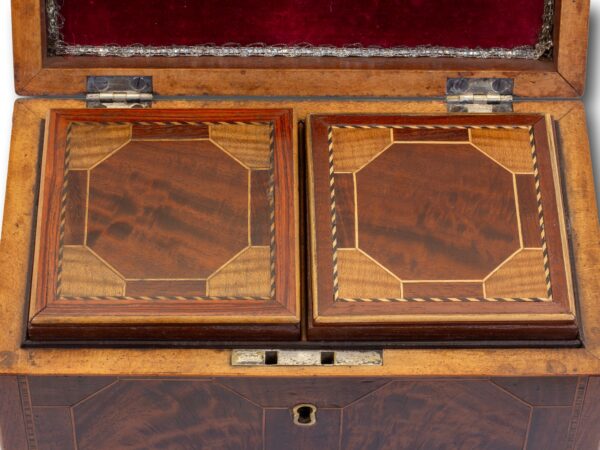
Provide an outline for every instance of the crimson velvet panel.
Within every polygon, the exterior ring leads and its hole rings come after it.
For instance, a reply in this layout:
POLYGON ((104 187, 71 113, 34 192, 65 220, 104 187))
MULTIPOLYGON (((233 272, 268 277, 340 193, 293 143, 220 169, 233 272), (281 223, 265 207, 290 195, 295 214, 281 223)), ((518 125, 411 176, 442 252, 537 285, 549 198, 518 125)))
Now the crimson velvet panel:
POLYGON ((210 0, 62 0, 60 6, 62 41, 68 45, 114 45, 181 46, 207 44, 222 45, 232 43, 247 45, 256 43, 296 45, 301 44, 343 46, 353 45, 386 47, 431 45, 444 47, 477 48, 535 46, 543 23, 544 0, 524 0, 517 2, 502 0, 467 0, 445 1, 409 0, 235 0, 230 1, 210 0))

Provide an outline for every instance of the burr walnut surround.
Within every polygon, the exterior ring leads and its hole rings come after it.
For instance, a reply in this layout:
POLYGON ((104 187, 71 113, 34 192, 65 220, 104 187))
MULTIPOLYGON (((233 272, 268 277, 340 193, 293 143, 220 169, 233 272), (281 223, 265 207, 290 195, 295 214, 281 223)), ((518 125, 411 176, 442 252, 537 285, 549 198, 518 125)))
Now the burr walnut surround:
POLYGON ((349 336, 362 339, 398 336, 409 339, 421 339, 449 332, 448 326, 464 336, 484 336, 491 339, 512 335, 526 339, 576 336, 573 293, 557 162, 551 120, 540 115, 418 117, 384 116, 311 116, 311 175, 313 300, 311 336, 322 338, 349 336), (545 323, 549 328, 531 328, 545 323), (506 324, 513 324, 508 334, 506 324))

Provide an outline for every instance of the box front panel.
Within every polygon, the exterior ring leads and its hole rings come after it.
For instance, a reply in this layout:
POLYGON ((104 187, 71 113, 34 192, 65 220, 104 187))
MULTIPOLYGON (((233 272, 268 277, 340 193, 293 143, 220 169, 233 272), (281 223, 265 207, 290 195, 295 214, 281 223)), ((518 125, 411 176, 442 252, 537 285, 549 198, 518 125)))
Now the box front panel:
POLYGON ((599 377, 498 378, 455 378, 419 380, 398 377, 382 378, 239 378, 191 379, 92 377, 20 377, 0 377, 0 392, 7 400, 0 409, 0 437, 9 448, 112 449, 214 448, 225 449, 367 449, 464 448, 503 450, 530 448, 595 450, 600 439, 599 417, 600 381, 599 377))

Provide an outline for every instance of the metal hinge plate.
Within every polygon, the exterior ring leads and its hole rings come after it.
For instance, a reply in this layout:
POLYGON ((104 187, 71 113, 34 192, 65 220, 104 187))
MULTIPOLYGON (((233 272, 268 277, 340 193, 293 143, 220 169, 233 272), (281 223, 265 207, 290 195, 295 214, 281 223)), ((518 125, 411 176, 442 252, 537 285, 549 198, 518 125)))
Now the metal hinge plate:
POLYGON ((448 112, 488 113, 497 112, 513 112, 513 98, 514 80, 510 78, 448 78, 446 86, 446 97, 448 112))
POLYGON ((86 85, 87 89, 86 100, 88 108, 147 108, 151 107, 153 96, 153 92, 152 77, 146 76, 88 76, 86 85))

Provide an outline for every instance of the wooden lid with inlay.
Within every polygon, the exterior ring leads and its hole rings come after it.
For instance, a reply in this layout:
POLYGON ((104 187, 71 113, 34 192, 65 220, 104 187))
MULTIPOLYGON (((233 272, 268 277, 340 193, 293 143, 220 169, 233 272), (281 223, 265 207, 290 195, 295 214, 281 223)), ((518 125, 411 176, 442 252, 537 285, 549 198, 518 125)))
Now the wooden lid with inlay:
POLYGON ((285 110, 179 110, 157 112, 149 110, 113 111, 58 111, 50 113, 43 162, 30 313, 29 334, 31 339, 66 339, 131 338, 184 339, 193 338, 231 340, 292 338, 299 335, 296 164, 291 111, 285 110))
POLYGON ((385 339, 557 339, 577 337, 575 305, 556 151, 551 120, 541 115, 429 116, 315 115, 310 118, 311 148, 309 152, 312 254, 312 323, 308 335, 314 338, 337 339, 350 336, 360 340, 385 339))

